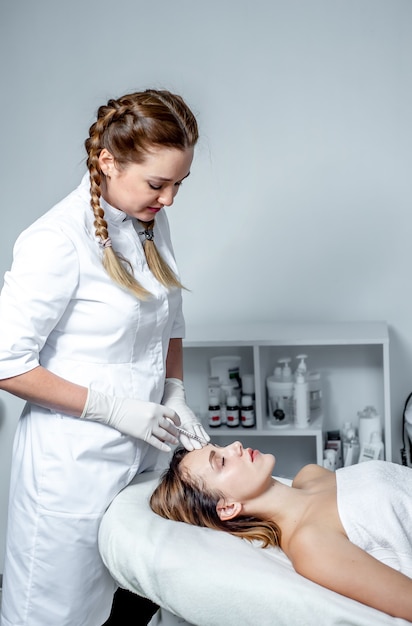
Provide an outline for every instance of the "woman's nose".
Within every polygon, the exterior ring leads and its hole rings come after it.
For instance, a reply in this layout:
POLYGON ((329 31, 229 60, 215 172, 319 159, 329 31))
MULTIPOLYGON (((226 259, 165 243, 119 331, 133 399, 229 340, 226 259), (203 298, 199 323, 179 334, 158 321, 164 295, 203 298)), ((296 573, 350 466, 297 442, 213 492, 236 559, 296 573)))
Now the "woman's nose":
POLYGON ((162 205, 167 206, 171 206, 173 203, 175 195, 176 195, 173 190, 169 188, 164 188, 161 192, 158 198, 158 200, 162 205))
POLYGON ((241 456, 243 452, 243 446, 240 441, 236 441, 229 445, 229 447, 234 454, 241 456))

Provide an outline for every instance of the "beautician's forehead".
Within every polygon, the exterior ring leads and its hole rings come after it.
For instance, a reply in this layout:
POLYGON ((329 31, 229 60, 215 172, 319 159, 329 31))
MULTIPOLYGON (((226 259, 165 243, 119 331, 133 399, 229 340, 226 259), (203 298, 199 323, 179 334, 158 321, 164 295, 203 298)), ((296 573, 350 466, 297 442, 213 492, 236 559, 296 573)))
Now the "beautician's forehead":
POLYGON ((187 148, 183 150, 175 148, 160 147, 154 148, 147 152, 147 156, 141 165, 145 168, 146 173, 156 178, 158 177, 167 180, 173 180, 177 177, 179 180, 183 180, 190 175, 190 169, 194 152, 193 148, 187 148))

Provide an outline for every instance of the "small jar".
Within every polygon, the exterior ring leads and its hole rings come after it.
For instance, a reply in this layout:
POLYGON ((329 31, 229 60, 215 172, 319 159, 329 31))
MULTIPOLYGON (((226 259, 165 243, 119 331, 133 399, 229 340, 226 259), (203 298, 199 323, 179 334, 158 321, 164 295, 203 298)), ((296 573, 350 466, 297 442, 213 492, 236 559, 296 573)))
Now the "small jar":
POLYGON ((231 395, 227 397, 226 414, 226 425, 231 428, 238 427, 240 423, 240 410, 236 396, 231 395))
POLYGON ((212 395, 209 400, 208 415, 208 423, 209 427, 213 428, 221 426, 222 421, 221 418, 221 409, 218 398, 212 395))
POLYGON ((243 395, 241 402, 241 423, 242 427, 246 428, 250 428, 255 426, 255 414, 254 410, 252 397, 249 395, 243 395))

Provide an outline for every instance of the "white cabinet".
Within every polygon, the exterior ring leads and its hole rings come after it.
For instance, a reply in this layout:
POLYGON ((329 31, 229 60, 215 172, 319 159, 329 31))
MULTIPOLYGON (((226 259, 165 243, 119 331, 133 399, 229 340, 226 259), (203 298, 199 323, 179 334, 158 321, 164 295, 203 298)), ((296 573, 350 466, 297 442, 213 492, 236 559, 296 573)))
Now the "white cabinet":
POLYGON ((188 405, 207 423, 208 393, 208 378, 210 374, 210 357, 222 355, 237 355, 241 357, 240 374, 254 374, 255 380, 256 425, 253 429, 220 427, 208 430, 213 440, 222 446, 238 438, 245 445, 275 454, 277 459, 276 472, 279 476, 291 476, 304 464, 312 462, 322 464, 324 440, 327 431, 340 430, 346 420, 358 426, 357 412, 372 404, 381 414, 385 448, 385 459, 391 460, 391 435, 389 369, 389 338, 387 324, 383 322, 339 322, 333 323, 254 324, 196 328, 188 327, 184 344, 184 376, 188 405), (282 427, 270 425, 266 386, 266 378, 272 374, 279 358, 290 357, 295 370, 298 361, 296 357, 301 353, 306 353, 308 370, 320 372, 322 381, 322 414, 313 419, 306 429, 298 429, 293 425, 282 427))

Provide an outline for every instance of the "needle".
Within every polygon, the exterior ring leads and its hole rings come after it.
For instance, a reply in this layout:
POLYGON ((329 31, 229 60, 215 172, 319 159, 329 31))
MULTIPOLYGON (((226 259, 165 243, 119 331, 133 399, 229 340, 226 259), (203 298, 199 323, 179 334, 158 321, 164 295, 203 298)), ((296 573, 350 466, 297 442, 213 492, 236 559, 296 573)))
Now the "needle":
POLYGON ((193 439, 201 443, 203 446, 208 445, 209 442, 207 441, 202 437, 194 433, 175 425, 176 429, 183 435, 187 436, 189 439, 193 439))

